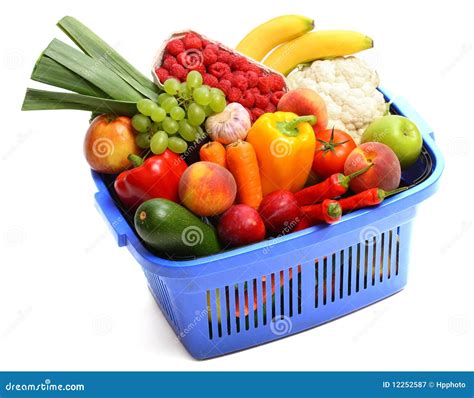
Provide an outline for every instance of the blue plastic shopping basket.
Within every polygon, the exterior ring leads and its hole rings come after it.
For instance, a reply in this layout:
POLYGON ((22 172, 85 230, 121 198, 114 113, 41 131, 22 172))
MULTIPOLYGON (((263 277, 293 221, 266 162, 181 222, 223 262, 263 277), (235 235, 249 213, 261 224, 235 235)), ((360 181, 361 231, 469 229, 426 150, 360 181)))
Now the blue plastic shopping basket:
MULTIPOLYGON (((424 142, 422 155, 416 164, 402 175, 403 183, 411 186, 408 190, 386 200, 377 207, 359 210, 343 216, 340 222, 329 226, 321 225, 274 239, 202 258, 185 261, 170 261, 154 255, 145 247, 130 224, 130 220, 121 212, 114 199, 113 186, 107 176, 92 172, 98 191, 95 196, 99 210, 108 222, 119 246, 126 246, 142 267, 153 295, 173 330, 193 357, 200 359, 214 357, 261 344, 305 330, 355 311, 400 291, 406 285, 412 224, 418 204, 436 191, 443 168, 443 159, 434 142, 434 134, 425 122, 404 99, 397 97, 392 104, 392 110, 413 120, 422 131, 424 142)), ((393 97, 383 90, 387 100, 393 97)))

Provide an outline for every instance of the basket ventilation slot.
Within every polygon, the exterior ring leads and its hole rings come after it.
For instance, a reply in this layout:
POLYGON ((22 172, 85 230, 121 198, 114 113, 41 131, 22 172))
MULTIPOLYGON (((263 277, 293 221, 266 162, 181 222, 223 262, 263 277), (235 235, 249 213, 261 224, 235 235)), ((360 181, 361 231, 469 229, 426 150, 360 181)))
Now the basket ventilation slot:
POLYGON ((400 251, 400 226, 398 228, 381 233, 355 245, 323 257, 314 260, 314 276, 315 280, 314 295, 314 307, 318 308, 327 305, 345 297, 367 289, 399 275, 400 251))
POLYGON ((155 294, 158 302, 161 308, 166 315, 168 319, 176 330, 178 329, 178 325, 177 320, 174 313, 169 294, 168 290, 166 286, 162 280, 156 275, 151 273, 147 273, 148 280, 151 285, 152 290, 155 294))
POLYGON ((271 325, 271 323, 286 317, 292 317, 302 313, 302 274, 301 265, 293 267, 236 284, 206 291, 207 316, 209 339, 215 339, 227 335, 245 332, 249 330, 271 325))

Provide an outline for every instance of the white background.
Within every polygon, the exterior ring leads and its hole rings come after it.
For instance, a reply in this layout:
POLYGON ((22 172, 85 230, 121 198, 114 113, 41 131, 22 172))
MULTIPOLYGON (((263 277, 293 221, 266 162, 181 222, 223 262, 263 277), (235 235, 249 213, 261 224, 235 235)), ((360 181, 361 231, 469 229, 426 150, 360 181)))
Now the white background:
POLYGON ((473 277, 473 113, 473 23, 467 3, 338 1, 206 2, 141 2, 119 1, 71 2, 45 0, 32 2, 13 1, 0 14, 0 94, 2 110, 0 162, 0 370, 296 370, 472 370, 474 350, 473 277), (289 338, 232 355, 203 362, 194 361, 176 339, 150 295, 140 268, 126 249, 119 250, 92 202, 95 188, 82 153, 82 142, 90 114, 77 111, 19 112, 26 85, 38 86, 28 80, 35 60, 53 37, 67 39, 54 25, 66 13, 83 21, 144 72, 148 72, 155 51, 169 32, 189 27, 232 46, 250 29, 275 15, 298 12, 315 18, 317 27, 360 30, 374 38, 376 48, 362 55, 378 70, 384 86, 407 98, 434 128, 438 144, 447 159, 440 192, 420 206, 414 229, 409 284, 404 291, 380 303, 336 321, 289 338))

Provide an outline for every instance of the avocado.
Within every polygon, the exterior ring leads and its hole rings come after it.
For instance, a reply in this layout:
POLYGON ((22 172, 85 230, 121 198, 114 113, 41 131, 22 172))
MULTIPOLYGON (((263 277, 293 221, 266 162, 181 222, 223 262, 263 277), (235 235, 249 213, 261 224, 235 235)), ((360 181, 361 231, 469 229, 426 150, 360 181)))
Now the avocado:
POLYGON ((220 245, 215 230, 184 207, 170 200, 160 198, 146 201, 139 206, 135 213, 134 222, 137 233, 146 244, 158 251, 171 256, 175 255, 180 256, 204 256, 214 254, 220 251, 220 245))

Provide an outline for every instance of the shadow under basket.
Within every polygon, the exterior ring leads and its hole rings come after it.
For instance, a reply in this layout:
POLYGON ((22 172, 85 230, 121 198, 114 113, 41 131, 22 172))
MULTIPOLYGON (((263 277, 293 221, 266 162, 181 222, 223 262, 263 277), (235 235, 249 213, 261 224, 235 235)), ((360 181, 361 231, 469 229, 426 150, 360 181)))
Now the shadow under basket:
MULTIPOLYGON (((113 181, 110 177, 93 172, 93 178, 98 188, 95 198, 99 210, 107 221, 119 246, 127 246, 144 271, 150 290, 172 328, 191 355, 198 359, 214 357, 244 349, 294 334, 348 314, 400 291, 407 282, 412 223, 416 213, 417 205, 436 191, 443 168, 443 159, 434 142, 434 134, 427 124, 403 98, 396 97, 392 105, 392 112, 408 117, 417 124, 423 136, 423 150, 418 162, 403 173, 402 184, 409 186, 408 190, 386 199, 380 206, 359 210, 343 216, 340 222, 329 226, 321 225, 281 237, 206 257, 183 261, 172 261, 154 255, 144 246, 131 225, 131 217, 121 210, 113 191, 113 181)), ((395 98, 381 89, 387 100, 395 98)))

